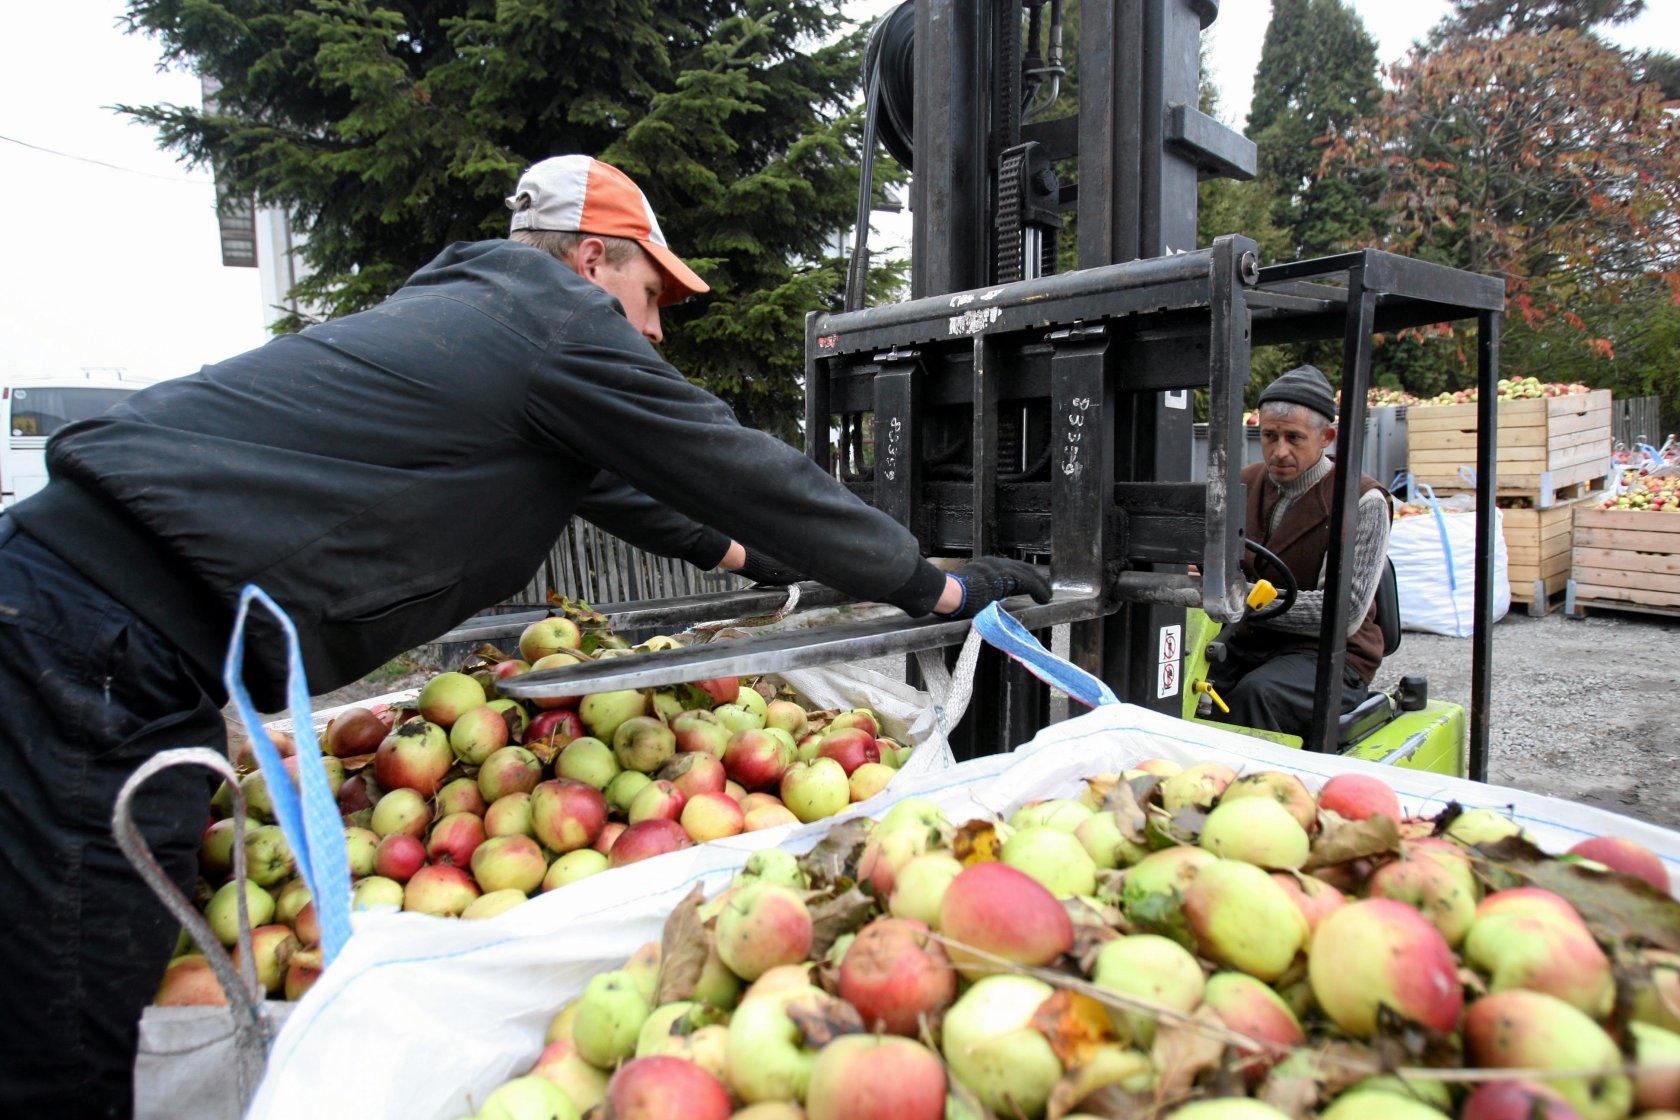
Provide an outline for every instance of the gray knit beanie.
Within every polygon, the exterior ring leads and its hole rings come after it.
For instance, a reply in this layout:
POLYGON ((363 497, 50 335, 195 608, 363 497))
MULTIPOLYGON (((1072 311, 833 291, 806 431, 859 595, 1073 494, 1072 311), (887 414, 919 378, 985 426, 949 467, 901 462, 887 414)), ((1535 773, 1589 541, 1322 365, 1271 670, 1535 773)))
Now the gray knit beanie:
POLYGON ((1328 378, 1317 368, 1309 364, 1300 366, 1281 375, 1263 390, 1259 398, 1259 405, 1275 402, 1299 405, 1320 413, 1333 422, 1337 419, 1336 399, 1328 378))

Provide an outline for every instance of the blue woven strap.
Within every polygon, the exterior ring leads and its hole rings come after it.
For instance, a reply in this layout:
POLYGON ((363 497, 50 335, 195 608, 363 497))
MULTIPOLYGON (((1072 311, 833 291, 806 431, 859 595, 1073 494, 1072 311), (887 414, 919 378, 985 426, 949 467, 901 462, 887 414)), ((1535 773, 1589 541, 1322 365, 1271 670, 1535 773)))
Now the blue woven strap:
POLYGON ((312 725, 310 702, 297 632, 290 618, 272 598, 255 585, 247 585, 242 593, 224 667, 224 683, 239 712, 267 785, 276 818, 291 848, 297 870, 309 887, 321 930, 325 962, 331 964, 350 936, 350 874, 342 820, 328 780, 319 743, 312 725), (288 667, 287 696, 293 720, 301 795, 287 774, 280 754, 256 710, 242 679, 247 617, 253 599, 267 609, 277 620, 286 638, 288 667))
POLYGON ((1045 683, 1090 707, 1120 703, 1119 698, 1102 680, 1048 650, 1015 619, 1001 610, 995 602, 986 607, 974 618, 972 625, 986 641, 1019 663, 1045 683))

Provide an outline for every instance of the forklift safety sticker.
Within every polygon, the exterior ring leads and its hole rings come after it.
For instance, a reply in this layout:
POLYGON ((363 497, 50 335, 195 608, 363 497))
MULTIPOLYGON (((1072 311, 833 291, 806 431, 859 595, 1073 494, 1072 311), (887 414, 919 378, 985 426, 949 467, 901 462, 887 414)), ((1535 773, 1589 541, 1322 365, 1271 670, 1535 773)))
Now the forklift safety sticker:
POLYGON ((1178 625, 1163 626, 1159 631, 1157 695, 1158 700, 1179 694, 1182 648, 1182 627, 1178 625))
POLYGON ((820 336, 816 339, 817 346, 822 349, 831 349, 836 346, 838 337, 836 333, 828 335, 820 336))
POLYGON ((948 322, 948 333, 952 335, 970 335, 979 333, 1002 316, 1002 309, 996 306, 981 308, 975 308, 951 317, 948 322))

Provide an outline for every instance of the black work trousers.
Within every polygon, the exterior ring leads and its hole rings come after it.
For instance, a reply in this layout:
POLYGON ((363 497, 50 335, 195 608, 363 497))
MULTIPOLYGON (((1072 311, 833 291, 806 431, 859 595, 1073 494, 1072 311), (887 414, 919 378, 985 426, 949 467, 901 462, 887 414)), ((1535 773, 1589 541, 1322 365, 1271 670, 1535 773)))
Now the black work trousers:
MULTIPOLYGON (((0 960, 0 1117, 127 1117, 132 1111, 133 1070, 140 1014, 155 992, 180 927, 128 864, 111 835, 111 814, 120 785, 142 762, 160 750, 184 745, 227 749, 220 697, 197 678, 172 644, 6 518, 0 515, 0 960)), ((133 805, 136 823, 162 865, 189 897, 215 779, 203 768, 181 767, 153 776, 133 805)))
MULTIPOLYGON (((1228 644, 1226 661, 1209 666, 1208 680, 1232 710, 1227 714, 1215 710, 1214 719, 1240 726, 1286 733, 1306 739, 1310 728, 1316 685, 1317 651, 1310 649, 1281 650, 1264 656, 1249 652, 1235 642, 1228 644)), ((1349 712, 1370 694, 1367 684, 1356 670, 1344 664, 1339 713, 1349 712)))

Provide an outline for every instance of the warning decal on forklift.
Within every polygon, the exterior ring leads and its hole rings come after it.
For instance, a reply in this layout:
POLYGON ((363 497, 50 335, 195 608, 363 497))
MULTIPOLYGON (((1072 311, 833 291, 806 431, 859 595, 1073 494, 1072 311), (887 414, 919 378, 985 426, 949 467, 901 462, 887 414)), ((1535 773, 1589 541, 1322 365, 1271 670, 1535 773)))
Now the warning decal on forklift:
POLYGON ((1157 699, 1178 695, 1180 687, 1180 667, 1182 635, 1182 627, 1178 625, 1163 626, 1159 632, 1159 643, 1157 693, 1157 699))

